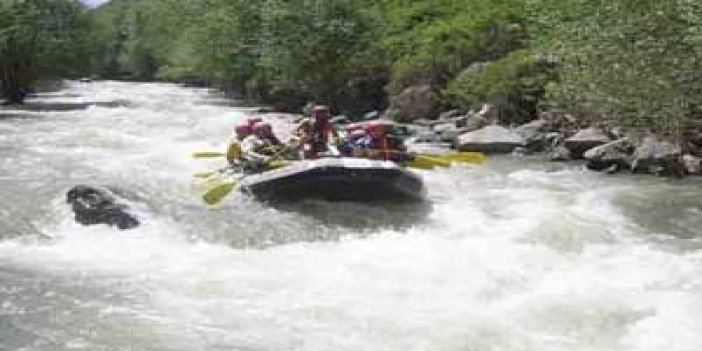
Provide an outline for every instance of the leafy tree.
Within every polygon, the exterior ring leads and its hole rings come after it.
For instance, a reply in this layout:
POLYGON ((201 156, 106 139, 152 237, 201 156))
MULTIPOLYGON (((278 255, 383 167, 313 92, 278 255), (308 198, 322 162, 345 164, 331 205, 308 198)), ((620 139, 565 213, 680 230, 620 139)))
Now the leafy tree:
POLYGON ((60 0, 4 0, 0 5, 0 71, 2 75, 0 79, 0 93, 10 103, 21 103, 30 84, 39 77, 68 76, 80 74, 79 66, 82 57, 90 54, 92 46, 87 38, 89 23, 82 8, 76 1, 60 0))
POLYGON ((558 83, 550 85, 548 90, 552 101, 575 111, 587 111, 591 114, 636 128, 644 127, 666 132, 678 133, 684 124, 694 120, 701 120, 702 62, 702 5, 699 1, 674 0, 661 2, 650 0, 622 0, 614 2, 587 0, 575 0, 559 1, 545 0, 531 2, 535 31, 540 31, 538 46, 553 55, 562 67, 558 83))

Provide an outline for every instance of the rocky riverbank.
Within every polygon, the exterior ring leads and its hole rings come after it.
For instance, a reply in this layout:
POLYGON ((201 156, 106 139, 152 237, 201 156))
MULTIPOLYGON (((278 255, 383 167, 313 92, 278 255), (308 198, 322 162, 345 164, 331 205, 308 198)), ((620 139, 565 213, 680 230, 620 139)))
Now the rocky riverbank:
POLYGON ((702 175, 702 135, 698 133, 687 133, 684 139, 677 139, 656 133, 625 129, 617 126, 610 126, 603 123, 582 124, 568 114, 543 113, 536 120, 517 126, 507 126, 500 123, 499 111, 491 105, 485 105, 478 111, 466 111, 453 110, 442 113, 435 119, 417 119, 408 124, 418 133, 413 139, 413 143, 449 143, 452 148, 462 151, 479 151, 492 154, 501 153, 510 153, 524 155, 541 155, 545 160, 559 162, 584 159, 588 169, 609 173, 626 172, 664 176, 681 177, 689 175, 702 175))

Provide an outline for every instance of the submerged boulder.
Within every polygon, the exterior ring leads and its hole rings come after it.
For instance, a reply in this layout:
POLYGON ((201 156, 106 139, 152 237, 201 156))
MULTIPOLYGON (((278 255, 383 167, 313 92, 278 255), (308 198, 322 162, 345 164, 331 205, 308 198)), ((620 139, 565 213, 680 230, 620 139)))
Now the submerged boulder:
POLYGON ((84 225, 105 224, 116 227, 123 230, 137 227, 140 224, 136 217, 127 212, 128 206, 118 202, 114 195, 108 190, 104 188, 82 185, 77 185, 70 189, 66 195, 66 202, 70 204, 75 216, 75 220, 79 223, 84 225))

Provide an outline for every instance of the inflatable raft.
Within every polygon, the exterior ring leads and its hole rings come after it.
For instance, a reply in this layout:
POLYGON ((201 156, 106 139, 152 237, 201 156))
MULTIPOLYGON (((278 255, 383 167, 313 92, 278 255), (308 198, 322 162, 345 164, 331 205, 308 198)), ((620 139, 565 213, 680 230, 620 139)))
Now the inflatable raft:
POLYGON ((415 202, 424 201, 426 193, 422 179, 416 174, 389 161, 381 161, 356 158, 330 158, 324 159, 297 161, 288 166, 244 177, 240 184, 240 190, 254 196, 260 200, 272 202, 292 202, 304 199, 320 199, 330 201, 376 202, 415 202))

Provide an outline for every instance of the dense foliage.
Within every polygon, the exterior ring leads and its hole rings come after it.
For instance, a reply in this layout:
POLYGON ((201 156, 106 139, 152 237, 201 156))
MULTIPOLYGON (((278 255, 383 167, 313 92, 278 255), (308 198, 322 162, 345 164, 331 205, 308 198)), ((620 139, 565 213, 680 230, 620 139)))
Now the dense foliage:
POLYGON ((442 107, 469 109, 485 101, 501 107, 503 122, 520 122, 536 117, 540 109, 558 109, 582 119, 611 120, 624 125, 673 132, 702 121, 702 2, 687 0, 656 1, 650 0, 313 0, 114 0, 91 12, 90 36, 86 36, 84 12, 73 0, 1 0, 0 5, 0 67, 15 79, 1 81, 5 97, 17 81, 29 81, 40 75, 74 74, 77 60, 86 74, 96 74, 108 78, 178 81, 220 87, 232 93, 269 102, 281 109, 296 110, 308 101, 324 102, 347 114, 386 108, 388 99, 415 85, 429 85, 440 96, 442 107))
POLYGON ((8 102, 18 103, 22 101, 32 82, 40 77, 71 76, 79 74, 79 70, 86 68, 86 57, 92 57, 92 51, 95 47, 88 34, 90 26, 88 19, 80 5, 76 1, 62 0, 1 0, 0 5, 0 97, 4 97, 8 102))

